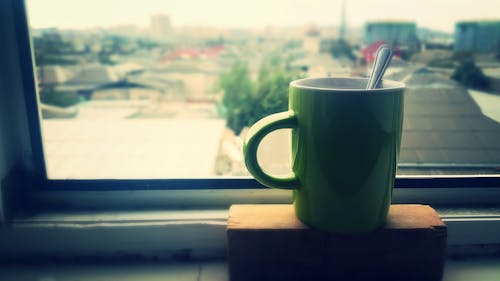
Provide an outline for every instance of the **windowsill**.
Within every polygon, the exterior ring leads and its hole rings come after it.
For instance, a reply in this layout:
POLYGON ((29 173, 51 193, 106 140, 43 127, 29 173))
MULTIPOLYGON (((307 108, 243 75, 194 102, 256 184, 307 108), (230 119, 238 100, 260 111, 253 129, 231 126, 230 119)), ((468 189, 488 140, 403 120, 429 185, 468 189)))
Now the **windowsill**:
POLYGON ((39 258, 54 257, 63 259, 75 257, 84 258, 115 258, 119 259, 133 257, 142 260, 184 260, 214 258, 220 258, 225 256, 226 243, 225 238, 225 226, 227 218, 227 210, 222 209, 214 210, 201 209, 197 210, 140 211, 118 211, 43 213, 13 219, 10 225, 0 229, 0 235, 4 243, 0 244, 0 259, 26 259, 30 260, 39 258))
MULTIPOLYGON (((2 240, 0 251, 2 259, 34 259, 43 257, 70 258, 74 257, 93 258, 132 258, 142 260, 192 260, 220 258, 226 257, 226 223, 229 209, 221 207, 217 209, 157 210, 81 212, 45 212, 34 215, 15 218, 10 225, 0 229, 2 240)), ((448 227, 448 254, 454 257, 492 255, 500 254, 500 208, 448 208, 436 208, 448 227)))
MULTIPOLYGON (((229 280, 227 261, 216 260, 218 261, 202 261, 182 263, 165 263, 161 262, 147 263, 115 263, 93 264, 76 264, 72 263, 66 264, 20 265, 0 266, 0 280, 60 280, 64 281, 83 280, 100 280, 104 281, 119 280, 151 280, 202 281, 225 281, 229 280)), ((472 258, 464 260, 447 260, 444 269, 443 281, 467 281, 474 280, 479 281, 496 280, 500 274, 500 258, 472 258)))

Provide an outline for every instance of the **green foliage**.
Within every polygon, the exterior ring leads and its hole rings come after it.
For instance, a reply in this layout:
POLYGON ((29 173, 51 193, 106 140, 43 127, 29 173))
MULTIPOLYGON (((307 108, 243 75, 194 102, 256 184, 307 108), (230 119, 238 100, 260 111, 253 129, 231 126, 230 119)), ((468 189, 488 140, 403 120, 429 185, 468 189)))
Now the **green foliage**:
POLYGON ((480 68, 478 68, 472 59, 463 59, 455 70, 451 77, 452 79, 457 81, 466 86, 472 88, 481 89, 485 89, 489 87, 489 81, 487 77, 483 73, 480 68))
POLYGON ((254 93, 254 111, 247 125, 248 127, 267 115, 287 110, 288 106, 288 88, 289 84, 296 76, 289 72, 284 71, 279 57, 273 57, 268 60, 268 63, 263 65, 260 70, 254 93))
POLYGON ((129 53, 129 52, 125 50, 124 45, 126 45, 129 41, 129 39, 123 36, 115 35, 109 35, 102 38, 101 41, 102 48, 102 52, 106 53, 115 54, 124 54, 129 53))
POLYGON ((222 74, 220 78, 220 85, 224 92, 224 96, 222 102, 226 110, 227 126, 238 135, 244 127, 253 125, 258 120, 270 114, 287 110, 288 106, 288 86, 290 82, 299 77, 293 73, 286 71, 279 56, 271 56, 266 59, 260 69, 257 81, 251 81, 248 65, 242 62, 236 62, 228 73, 222 74))
POLYGON ((353 49, 349 44, 348 42, 343 39, 333 40, 330 51, 333 57, 337 58, 342 57, 346 57, 350 60, 354 62, 356 58, 355 54, 353 53, 353 49))
POLYGON ((452 56, 452 59, 458 61, 468 60, 472 60, 473 58, 473 52, 471 51, 457 51, 459 52, 454 52, 452 56))
POLYGON ((37 66, 54 65, 75 65, 79 63, 78 60, 65 58, 64 56, 60 55, 43 54, 42 52, 37 52, 35 55, 35 62, 37 66))
POLYGON ((100 64, 107 65, 116 65, 116 63, 111 59, 111 55, 109 53, 103 52, 102 51, 98 53, 98 60, 100 64))
POLYGON ((150 50, 151 50, 155 48, 160 46, 157 42, 149 39, 145 39, 141 38, 136 40, 136 43, 139 49, 140 48, 150 50))
POLYGON ((80 98, 75 92, 65 91, 57 91, 51 88, 45 88, 40 93, 40 98, 41 102, 46 104, 53 105, 61 107, 69 107, 75 105, 80 102, 80 98))
POLYGON ((223 45, 225 44, 225 40, 223 36, 219 36, 218 38, 214 38, 205 40, 205 46, 207 47, 211 47, 223 45))
POLYGON ((400 56, 402 60, 406 61, 410 61, 413 56, 419 52, 420 52, 420 50, 415 48, 409 48, 411 49, 404 50, 400 50, 400 56))
POLYGON ((220 86, 225 92, 222 102, 226 109, 227 121, 227 126, 232 129, 235 133, 239 134, 239 133, 245 125, 252 114, 251 104, 253 103, 253 88, 254 86, 251 80, 247 64, 243 62, 236 62, 232 67, 229 73, 222 74, 220 78, 220 86))
POLYGON ((456 68, 461 62, 466 61, 473 61, 473 53, 469 51, 460 51, 458 52, 454 52, 451 56, 438 58, 432 60, 427 63, 427 65, 431 67, 450 68, 456 68))
POLYGON ((302 44, 302 41, 300 40, 290 40, 286 42, 283 47, 284 50, 295 50, 300 48, 302 44))
POLYGON ((74 65, 79 62, 74 59, 70 59, 65 57, 65 55, 71 54, 75 53, 74 47, 72 43, 63 40, 59 33, 49 33, 39 37, 33 39, 35 58, 35 63, 38 65, 74 65))
POLYGON ((42 37, 37 37, 33 39, 34 46, 35 48, 35 52, 39 52, 43 54, 51 54, 56 55, 63 54, 74 53, 74 45, 70 42, 64 41, 59 33, 49 33, 41 36, 42 37))

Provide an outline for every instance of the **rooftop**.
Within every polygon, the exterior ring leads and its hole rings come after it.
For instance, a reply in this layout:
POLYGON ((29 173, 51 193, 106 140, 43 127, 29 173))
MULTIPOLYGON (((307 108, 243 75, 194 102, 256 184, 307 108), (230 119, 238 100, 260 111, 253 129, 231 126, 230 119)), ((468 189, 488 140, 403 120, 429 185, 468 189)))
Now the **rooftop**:
POLYGON ((44 144, 47 161, 48 177, 55 179, 95 179, 174 178, 205 177, 212 175, 221 137, 225 126, 225 120, 215 119, 183 118, 169 119, 127 119, 126 116, 133 113, 133 107, 125 111, 122 106, 115 109, 94 107, 90 108, 80 107, 79 117, 72 119, 43 119, 44 144), (199 145, 201 139, 204 145, 199 145))
POLYGON ((400 163, 413 164, 413 168, 445 165, 466 168, 489 167, 493 169, 500 169, 500 124, 484 115, 479 107, 466 89, 453 81, 446 78, 441 79, 436 74, 423 71, 416 71, 407 82, 408 87, 405 93, 405 111, 404 130, 400 158, 400 163))

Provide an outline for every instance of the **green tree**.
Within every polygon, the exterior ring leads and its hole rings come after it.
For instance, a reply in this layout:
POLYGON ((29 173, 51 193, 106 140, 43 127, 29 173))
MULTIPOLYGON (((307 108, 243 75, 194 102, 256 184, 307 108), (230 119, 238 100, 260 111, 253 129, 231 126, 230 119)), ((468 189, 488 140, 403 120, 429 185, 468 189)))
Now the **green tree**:
POLYGON ((129 39, 123 36, 115 35, 109 35, 107 36, 106 36, 101 39, 102 51, 106 53, 115 54, 126 54, 131 52, 125 50, 124 46, 129 42, 129 39))
POLYGON ((74 48, 73 44, 69 41, 65 41, 59 33, 55 31, 54 32, 48 33, 43 34, 41 37, 37 37, 33 38, 33 43, 36 51, 42 52, 46 54, 58 55, 74 53, 74 48))
POLYGON ((337 39, 339 40, 335 40, 332 42, 330 52, 333 57, 337 58, 342 57, 346 57, 350 60, 354 62, 356 59, 356 57, 353 51, 353 49, 347 41, 343 39, 337 39))
POLYGON ((60 34, 57 32, 53 32, 44 34, 40 37, 33 38, 34 49, 35 57, 35 62, 37 66, 50 65, 73 65, 78 63, 76 60, 67 58, 63 55, 71 54, 75 53, 74 47, 72 43, 68 41, 64 41, 60 34))
POLYGON ((273 113, 287 110, 288 104, 288 84, 299 76, 286 70, 280 57, 272 55, 266 58, 260 69, 258 77, 255 82, 251 80, 247 64, 240 62, 235 63, 229 72, 220 76, 220 85, 224 92, 224 96, 222 102, 226 110, 227 126, 238 135, 244 127, 253 125, 257 121, 262 118, 273 113))
POLYGON ((69 107, 77 104, 81 101, 79 97, 75 92, 67 91, 57 91, 52 88, 44 88, 40 93, 40 98, 41 102, 47 104, 62 107, 69 107))
POLYGON ((466 86, 471 88, 482 89, 487 89, 489 86, 489 81, 487 77, 483 73, 480 68, 478 68, 474 62, 474 60, 470 58, 466 58, 461 60, 458 66, 455 70, 451 77, 452 79, 457 81, 466 86))
POLYGON ((227 126, 237 134, 239 134, 244 126, 245 121, 252 115, 252 110, 249 105, 253 103, 253 84, 250 77, 248 66, 245 62, 237 61, 232 67, 228 73, 223 73, 220 78, 219 82, 221 87, 224 91, 222 102, 226 110, 227 126))
POLYGON ((140 38, 136 40, 136 45, 137 43, 138 48, 146 49, 147 50, 151 50, 160 46, 161 45, 157 42, 153 40, 140 38))
POLYGON ((107 65, 116 65, 116 63, 111 59, 111 55, 109 53, 102 51, 101 50, 98 54, 98 60, 100 64, 107 65))
POLYGON ((255 89, 254 98, 254 113, 248 121, 247 126, 253 125, 254 123, 267 115, 287 110, 288 106, 288 84, 297 76, 284 70, 282 65, 280 59, 276 57, 271 57, 268 62, 261 67, 255 89))

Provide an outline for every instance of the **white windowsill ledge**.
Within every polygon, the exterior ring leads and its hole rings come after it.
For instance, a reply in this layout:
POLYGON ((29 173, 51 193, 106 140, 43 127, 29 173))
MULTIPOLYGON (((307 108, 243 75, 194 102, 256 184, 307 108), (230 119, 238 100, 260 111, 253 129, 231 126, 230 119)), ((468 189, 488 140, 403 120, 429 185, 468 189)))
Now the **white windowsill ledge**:
MULTIPOLYGON (((133 257, 140 259, 172 259, 183 260, 217 258, 225 258, 227 249, 226 240, 226 225, 228 210, 226 208, 213 210, 186 210, 114 212, 46 213, 42 213, 28 218, 16 219, 8 226, 0 228, 0 256, 4 258, 27 258, 46 257, 65 258, 69 257, 108 258, 133 257)), ((487 209, 484 213, 447 209, 439 213, 448 227, 448 247, 457 247, 462 251, 483 252, 487 254, 498 253, 500 242, 500 210, 487 209), (469 247, 474 245, 479 247, 481 251, 469 247)))

